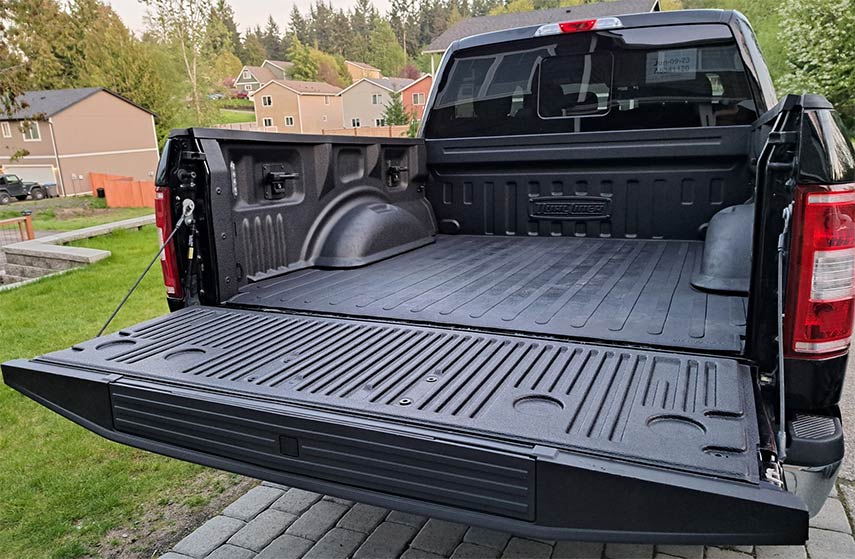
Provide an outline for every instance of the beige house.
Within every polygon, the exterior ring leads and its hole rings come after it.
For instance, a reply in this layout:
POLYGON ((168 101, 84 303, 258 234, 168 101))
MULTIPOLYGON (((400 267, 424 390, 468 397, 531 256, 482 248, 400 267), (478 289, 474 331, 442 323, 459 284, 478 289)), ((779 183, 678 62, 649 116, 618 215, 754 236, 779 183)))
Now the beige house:
POLYGON ((341 92, 343 115, 343 124, 345 128, 376 127, 387 126, 384 117, 387 106, 391 99, 390 94, 394 92, 400 92, 414 81, 404 78, 363 78, 342 91, 341 92))
POLYGON ((382 77, 381 71, 377 68, 365 63, 352 61, 345 61, 347 69, 350 74, 353 81, 354 82, 358 81, 364 78, 369 78, 378 79, 382 77))
POLYGON ((89 172, 129 176, 137 180, 152 180, 158 161, 158 147, 153 113, 104 88, 83 88, 26 92, 18 99, 28 106, 9 114, 0 114, 0 164, 5 172, 15 174, 25 180, 56 184, 58 193, 64 195, 90 193, 89 172), (14 155, 23 151, 29 152, 22 158, 13 160, 14 155))
POLYGON ((260 129, 271 131, 319 134, 325 129, 342 128, 342 100, 339 94, 342 88, 323 82, 311 82, 287 80, 271 80, 251 95, 254 102, 257 124, 260 129))
POLYGON ((234 82, 234 88, 241 91, 245 91, 249 93, 256 91, 265 84, 272 80, 277 79, 283 80, 288 79, 288 75, 293 64, 287 61, 265 60, 261 66, 244 66, 241 70, 234 82))

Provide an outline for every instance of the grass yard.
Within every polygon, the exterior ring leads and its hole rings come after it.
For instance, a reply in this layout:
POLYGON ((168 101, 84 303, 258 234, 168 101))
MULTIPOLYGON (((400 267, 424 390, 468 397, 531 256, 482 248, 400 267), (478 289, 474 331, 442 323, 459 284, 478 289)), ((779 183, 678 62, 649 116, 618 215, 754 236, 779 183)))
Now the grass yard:
MULTIPOLYGON (((0 558, 73 558, 86 555, 101 556, 96 546, 112 528, 135 523, 140 517, 169 503, 172 495, 180 494, 183 486, 207 471, 201 467, 125 447, 100 438, 0 384, 0 558)), ((76 245, 112 250, 112 257, 94 265, 0 294, 0 361, 36 356, 92 337, 155 252, 157 237, 154 226, 81 241, 76 245)), ((113 331, 168 312, 158 267, 154 268, 111 326, 113 331)), ((54 217, 43 222, 58 223, 54 217)))
POLYGON ((220 109, 218 113, 217 124, 226 124, 250 122, 256 122, 255 112, 249 111, 224 109, 220 109))
POLYGON ((64 197, 32 201, 16 202, 0 209, 0 219, 20 217, 24 211, 32 211, 33 223, 36 230, 66 231, 88 227, 125 219, 151 214, 153 210, 149 208, 107 208, 105 200, 91 196, 78 196, 74 197, 64 197))

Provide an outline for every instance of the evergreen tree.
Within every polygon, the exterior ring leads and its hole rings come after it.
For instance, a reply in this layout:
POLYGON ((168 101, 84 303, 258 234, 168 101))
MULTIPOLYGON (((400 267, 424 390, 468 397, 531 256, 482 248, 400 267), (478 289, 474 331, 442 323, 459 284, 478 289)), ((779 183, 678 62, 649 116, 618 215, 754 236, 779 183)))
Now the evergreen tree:
POLYGON ((303 44, 296 36, 292 41, 291 47, 288 53, 288 58, 294 65, 291 69, 291 78, 295 80, 304 81, 317 81, 318 77, 318 66, 316 61, 312 55, 311 49, 303 44))
POLYGON ((314 40, 311 23, 304 18, 295 3, 292 7, 290 14, 289 26, 290 32, 300 42, 304 44, 312 44, 314 40))
POLYGON ((369 52, 365 61, 381 70, 385 76, 397 76, 406 63, 406 55, 397 41, 391 26, 388 22, 378 17, 374 20, 369 38, 369 52))
POLYGON ((280 51, 282 39, 281 35, 281 31, 278 25, 271 15, 268 17, 264 30, 260 37, 262 43, 265 49, 268 58, 275 60, 282 60, 284 53, 280 51))
POLYGON ((387 126, 405 125, 410 123, 410 117, 407 113, 402 101, 400 92, 392 92, 390 95, 390 101, 385 107, 383 117, 387 126))
POLYGON ((258 66, 262 64, 264 60, 268 58, 268 53, 262 41, 256 33, 248 32, 242 43, 242 48, 243 58, 240 60, 247 65, 258 66))

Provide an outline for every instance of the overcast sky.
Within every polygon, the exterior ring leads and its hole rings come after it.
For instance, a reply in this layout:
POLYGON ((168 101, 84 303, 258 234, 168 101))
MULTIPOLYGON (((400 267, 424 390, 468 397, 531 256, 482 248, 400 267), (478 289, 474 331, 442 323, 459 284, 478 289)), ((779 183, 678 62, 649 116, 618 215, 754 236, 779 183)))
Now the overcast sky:
MULTIPOLYGON (((286 26, 291 8, 296 4, 304 13, 315 0, 228 0, 235 13, 235 18, 241 30, 265 23, 268 15, 272 15, 282 29, 286 26)), ((135 31, 142 31, 144 27, 143 19, 145 12, 145 7, 137 0, 106 0, 122 18, 128 27, 135 31)), ((330 0, 334 7, 350 8, 356 0, 330 0)), ((389 0, 373 0, 374 5, 383 12, 388 8, 389 0)))

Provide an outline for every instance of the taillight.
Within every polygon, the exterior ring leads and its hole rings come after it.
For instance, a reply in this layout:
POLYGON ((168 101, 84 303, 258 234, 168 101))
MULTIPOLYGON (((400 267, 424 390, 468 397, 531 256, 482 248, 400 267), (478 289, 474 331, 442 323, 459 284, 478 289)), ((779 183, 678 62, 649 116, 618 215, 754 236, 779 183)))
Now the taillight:
POLYGON ((535 36, 542 36, 571 33, 583 32, 597 30, 617 29, 623 26, 619 18, 615 17, 605 17, 601 18, 575 21, 568 22, 552 23, 543 25, 536 30, 535 36))
POLYGON ((820 358, 845 350, 849 345, 852 332, 855 304, 855 184, 827 187, 799 186, 796 190, 790 251, 785 322, 786 353, 791 357, 820 358))
MULTIPOLYGON (((169 187, 157 187, 155 194, 155 215, 159 238, 161 245, 168 238, 172 231, 173 227, 171 208, 170 191, 169 187)), ((171 241, 161 254, 161 262, 164 282, 168 296, 180 298, 182 293, 178 263, 176 253, 173 243, 171 241)))

